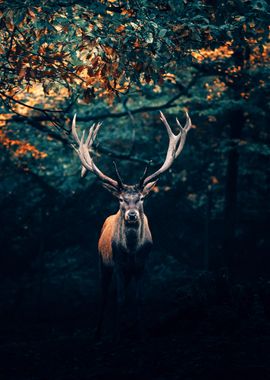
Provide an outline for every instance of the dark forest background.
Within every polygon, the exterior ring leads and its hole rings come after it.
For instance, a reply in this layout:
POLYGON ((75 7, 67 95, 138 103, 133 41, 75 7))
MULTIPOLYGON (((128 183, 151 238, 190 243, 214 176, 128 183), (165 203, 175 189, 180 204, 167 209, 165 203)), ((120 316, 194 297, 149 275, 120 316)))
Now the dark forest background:
POLYGON ((195 1, 176 0, 84 1, 15 1, 0 1, 0 177, 0 210, 0 275, 1 359, 0 372, 3 379, 60 379, 151 378, 162 379, 267 378, 270 374, 270 287, 269 194, 270 174, 269 21, 270 11, 268 2, 263 0, 195 1), (80 161, 72 147, 71 121, 75 111, 80 132, 89 128, 93 122, 103 121, 95 149, 95 160, 103 171, 114 177, 112 161, 116 161, 124 181, 131 184, 137 181, 150 159, 152 172, 163 162, 167 147, 167 135, 158 116, 161 109, 173 127, 177 116, 183 124, 188 109, 194 128, 189 132, 184 151, 168 173, 161 178, 145 206, 154 240, 145 291, 145 321, 149 336, 143 347, 132 334, 132 304, 127 306, 125 339, 118 347, 111 342, 113 302, 109 307, 104 341, 96 345, 93 341, 99 294, 97 241, 104 218, 117 210, 117 203, 92 174, 80 180, 80 161))

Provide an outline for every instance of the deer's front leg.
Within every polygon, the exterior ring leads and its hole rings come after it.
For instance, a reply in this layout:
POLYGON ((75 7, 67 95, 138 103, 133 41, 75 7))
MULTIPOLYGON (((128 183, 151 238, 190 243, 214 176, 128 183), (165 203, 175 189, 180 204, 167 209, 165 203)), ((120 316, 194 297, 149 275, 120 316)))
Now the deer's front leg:
POLYGON ((140 249, 136 255, 136 266, 135 279, 135 283, 136 295, 135 293, 136 301, 136 319, 138 331, 140 339, 144 339, 145 335, 144 325, 143 310, 144 290, 144 286, 146 271, 147 263, 150 251, 151 251, 152 244, 148 243, 144 247, 140 249))
POLYGON ((125 298, 125 279, 124 274, 121 267, 120 266, 116 264, 115 267, 116 292, 116 319, 115 338, 119 340, 120 336, 121 326, 123 318, 123 313, 125 298))
POLYGON ((135 293, 136 301, 136 323, 138 331, 139 336, 140 340, 144 338, 144 326, 142 314, 143 300, 144 279, 144 278, 142 274, 135 276, 135 287, 136 295, 135 293))
POLYGON ((123 314, 123 310, 125 298, 125 275, 124 271, 125 265, 125 253, 121 247, 113 241, 112 246, 113 254, 114 268, 114 272, 116 288, 116 301, 115 330, 114 334, 116 339, 119 339, 120 335, 120 331, 122 320, 123 314))

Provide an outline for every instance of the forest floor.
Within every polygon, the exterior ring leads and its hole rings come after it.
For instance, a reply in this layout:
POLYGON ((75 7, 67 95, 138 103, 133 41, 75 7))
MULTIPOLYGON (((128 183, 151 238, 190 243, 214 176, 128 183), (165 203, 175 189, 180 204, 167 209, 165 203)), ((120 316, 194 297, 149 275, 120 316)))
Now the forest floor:
MULTIPOLYGON (((215 380, 270 379, 270 320, 257 294, 250 292, 250 286, 239 285, 231 287, 227 281, 197 279, 188 285, 184 284, 177 289, 173 286, 157 290, 151 298, 147 297, 145 305, 145 320, 146 334, 144 342, 137 338, 131 322, 123 326, 122 337, 118 343, 114 343, 112 331, 112 306, 109 307, 104 335, 100 343, 94 340, 94 329, 97 312, 96 302, 89 308, 87 317, 63 318, 21 323, 19 318, 13 322, 1 324, 0 329, 1 342, 0 347, 0 380, 66 380, 145 379, 150 380, 173 379, 192 380, 200 379, 215 380)), ((131 321, 133 314, 133 308, 131 304, 127 309, 125 319, 131 321)))

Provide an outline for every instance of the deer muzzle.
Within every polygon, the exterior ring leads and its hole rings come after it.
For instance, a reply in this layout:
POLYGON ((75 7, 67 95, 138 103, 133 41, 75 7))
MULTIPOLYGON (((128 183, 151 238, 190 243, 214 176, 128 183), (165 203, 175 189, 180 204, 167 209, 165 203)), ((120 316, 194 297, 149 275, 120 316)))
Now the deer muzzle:
POLYGON ((125 221, 129 223, 135 223, 139 221, 139 212, 137 210, 131 209, 132 210, 127 210, 125 213, 125 221))

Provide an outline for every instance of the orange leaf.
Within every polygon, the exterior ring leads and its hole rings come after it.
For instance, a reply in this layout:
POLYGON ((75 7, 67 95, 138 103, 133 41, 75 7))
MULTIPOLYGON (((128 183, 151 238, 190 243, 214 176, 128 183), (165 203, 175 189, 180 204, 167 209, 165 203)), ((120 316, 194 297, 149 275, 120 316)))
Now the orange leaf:
POLYGON ((137 48, 139 48, 141 45, 138 39, 137 38, 134 44, 134 47, 137 48))
POLYGON ((19 72, 18 77, 19 80, 24 78, 26 74, 26 68, 22 67, 19 72))
POLYGON ((36 17, 35 13, 29 8, 28 8, 27 12, 32 19, 35 19, 36 17))
POLYGON ((117 27, 116 31, 117 33, 121 33, 124 29, 125 31, 125 26, 123 25, 119 25, 121 26, 117 27))
POLYGON ((76 67, 76 73, 79 74, 87 67, 84 65, 80 65, 76 67))
POLYGON ((218 177, 212 176, 211 176, 210 180, 211 178, 211 183, 214 184, 218 184, 219 182, 220 181, 216 178, 218 177))

